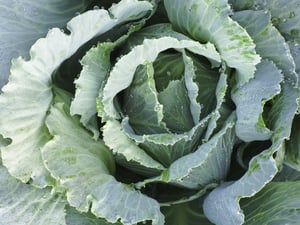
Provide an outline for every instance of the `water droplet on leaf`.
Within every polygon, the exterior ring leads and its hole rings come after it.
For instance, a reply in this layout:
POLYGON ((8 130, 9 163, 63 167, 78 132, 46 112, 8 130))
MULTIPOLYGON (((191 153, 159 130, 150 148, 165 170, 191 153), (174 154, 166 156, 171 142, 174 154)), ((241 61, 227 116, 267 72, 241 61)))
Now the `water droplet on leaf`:
POLYGON ((273 17, 271 20, 271 21, 274 25, 278 25, 280 22, 280 18, 276 17, 273 17))
POLYGON ((295 29, 292 29, 290 32, 291 35, 295 37, 295 36, 299 36, 299 30, 295 29))
POLYGON ((293 10, 291 13, 290 11, 289 18, 294 18, 295 16, 295 12, 293 10))

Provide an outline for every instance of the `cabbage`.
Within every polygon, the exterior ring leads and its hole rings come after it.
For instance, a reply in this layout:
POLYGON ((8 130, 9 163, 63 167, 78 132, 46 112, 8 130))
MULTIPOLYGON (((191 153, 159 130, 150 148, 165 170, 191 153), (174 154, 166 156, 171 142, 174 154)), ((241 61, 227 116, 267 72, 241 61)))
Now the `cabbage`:
POLYGON ((137 224, 170 225, 216 224, 221 225, 264 224, 297 224, 300 219, 300 161, 299 126, 300 6, 297 0, 286 2, 282 0, 229 1, 215 0, 163 0, 79 1, 12 1, 12 6, 1 0, 0 49, 1 92, 0 97, 0 212, 1 224, 12 225, 24 224, 75 225, 133 225, 137 224))

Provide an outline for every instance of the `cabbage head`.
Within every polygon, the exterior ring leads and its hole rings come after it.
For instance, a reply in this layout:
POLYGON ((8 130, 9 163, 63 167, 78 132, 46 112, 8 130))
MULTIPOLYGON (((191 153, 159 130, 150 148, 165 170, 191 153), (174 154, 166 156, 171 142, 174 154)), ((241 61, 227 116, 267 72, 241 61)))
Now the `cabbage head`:
POLYGON ((300 136, 299 122, 300 24, 300 4, 298 0, 167 0, 72 0, 9 1, 0 0, 0 65, 2 90, 0 96, 0 225, 139 225, 143 224, 162 225, 215 225, 300 224, 300 136))

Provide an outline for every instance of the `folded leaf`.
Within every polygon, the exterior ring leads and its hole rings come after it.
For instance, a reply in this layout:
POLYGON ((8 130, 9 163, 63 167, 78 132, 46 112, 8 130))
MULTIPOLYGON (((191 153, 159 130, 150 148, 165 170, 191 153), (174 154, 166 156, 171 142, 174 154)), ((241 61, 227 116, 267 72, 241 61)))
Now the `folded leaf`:
POLYGON ((103 135, 104 135, 103 139, 106 145, 111 148, 114 153, 123 155, 127 161, 126 164, 131 161, 135 162, 143 167, 145 167, 148 169, 141 169, 142 171, 147 172, 151 172, 148 170, 152 169, 158 172, 164 169, 163 165, 156 161, 152 158, 132 140, 125 134, 123 129, 121 125, 118 121, 114 120, 110 120, 106 122, 103 128, 103 135))
MULTIPOLYGON (((122 98, 124 114, 128 115, 130 124, 133 128, 137 134, 160 133, 164 133, 169 132, 164 121, 163 123, 163 105, 159 102, 156 90, 154 78, 154 72, 153 65, 150 63, 144 66, 139 66, 136 71, 133 79, 128 89, 124 91, 124 94, 122 98)), ((111 76, 107 79, 110 80, 111 76)))
POLYGON ((233 114, 226 122, 223 128, 217 133, 208 141, 199 146, 196 151, 188 155, 182 157, 174 162, 164 174, 163 181, 166 182, 174 183, 190 188, 194 188, 196 189, 201 188, 210 183, 217 182, 222 180, 226 177, 229 170, 230 163, 231 159, 231 155, 235 138, 234 127, 235 117, 233 114))
POLYGON ((220 52, 222 58, 228 66, 237 70, 237 86, 240 87, 250 80, 254 76, 255 66, 260 60, 260 56, 255 53, 255 46, 251 38, 243 27, 242 27, 228 16, 228 6, 225 1, 214 0, 210 1, 202 0, 188 0, 183 2, 179 0, 165 0, 164 2, 169 19, 176 30, 186 33, 193 38, 201 42, 210 42, 216 45, 217 50, 220 52))
POLYGON ((264 59, 268 59, 274 62, 279 69, 281 69, 287 82, 292 82, 295 86, 298 82, 298 77, 295 71, 295 63, 291 54, 290 49, 288 45, 285 40, 280 33, 272 24, 271 19, 271 15, 262 10, 257 11, 251 10, 248 10, 235 13, 232 18, 245 28, 249 34, 250 34, 256 45, 256 50, 259 55, 264 59))
POLYGON ((76 86, 76 91, 74 99, 71 105, 70 111, 72 115, 80 115, 81 117, 80 122, 86 127, 91 130, 94 134, 94 138, 97 139, 99 135, 99 131, 96 123, 97 123, 95 116, 97 111, 96 108, 96 99, 98 95, 100 88, 104 86, 104 82, 108 74, 110 67, 110 54, 116 44, 108 42, 104 43, 98 44, 98 46, 89 50, 86 54, 81 61, 83 67, 81 71, 80 76, 75 82, 76 86))
POLYGON ((255 78, 251 80, 245 85, 241 88, 232 93, 232 98, 235 103, 237 107, 237 117, 236 132, 238 137, 244 141, 248 142, 258 140, 266 140, 270 138, 272 134, 270 130, 266 126, 262 116, 264 104, 269 100, 273 99, 276 95, 280 93, 281 89, 280 84, 283 79, 282 75, 275 65, 270 61, 263 60, 257 67, 257 70, 255 74, 255 78))

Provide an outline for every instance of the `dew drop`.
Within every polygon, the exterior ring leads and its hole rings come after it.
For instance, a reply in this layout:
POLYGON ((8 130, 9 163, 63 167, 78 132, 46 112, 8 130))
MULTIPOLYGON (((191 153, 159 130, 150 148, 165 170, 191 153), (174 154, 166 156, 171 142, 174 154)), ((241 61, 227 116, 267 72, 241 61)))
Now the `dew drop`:
POLYGON ((75 12, 75 16, 76 16, 80 15, 80 12, 75 12))
POLYGON ((294 18, 295 16, 295 12, 293 10, 291 13, 290 11, 289 18, 294 18))
POLYGON ((280 18, 276 17, 273 17, 271 20, 271 21, 274 25, 278 25, 280 22, 280 18))
POLYGON ((262 8, 263 7, 259 4, 256 4, 253 6, 254 10, 261 10, 262 8))
POLYGON ((93 8, 94 10, 98 10, 99 8, 98 4, 97 6, 96 4, 93 8))
POLYGON ((299 36, 299 30, 295 29, 292 29, 290 32, 291 35, 295 37, 295 36, 299 36))

